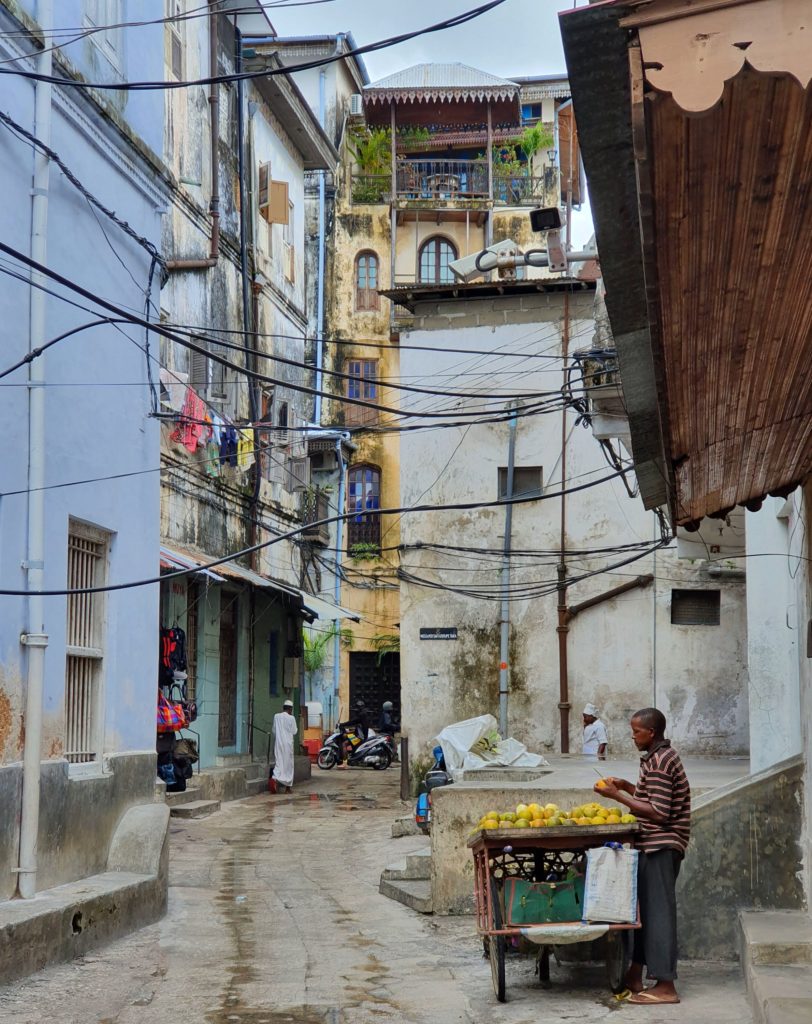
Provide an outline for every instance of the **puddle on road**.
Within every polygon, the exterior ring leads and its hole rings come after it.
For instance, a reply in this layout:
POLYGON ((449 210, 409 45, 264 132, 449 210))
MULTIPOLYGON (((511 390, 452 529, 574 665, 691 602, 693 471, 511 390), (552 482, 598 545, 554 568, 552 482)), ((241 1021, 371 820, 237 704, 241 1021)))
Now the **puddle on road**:
POLYGON ((207 1015, 207 1020, 212 1024, 344 1024, 347 1019, 340 1008, 327 1008, 303 1006, 279 1010, 233 1007, 207 1015))

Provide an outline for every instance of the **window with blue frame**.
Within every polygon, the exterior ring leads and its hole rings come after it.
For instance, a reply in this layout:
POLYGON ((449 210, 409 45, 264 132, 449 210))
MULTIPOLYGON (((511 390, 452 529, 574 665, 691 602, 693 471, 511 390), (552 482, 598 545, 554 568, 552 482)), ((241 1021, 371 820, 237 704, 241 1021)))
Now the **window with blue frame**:
POLYGON ((356 513, 348 522, 348 549, 360 544, 379 546, 381 537, 380 515, 368 513, 380 508, 381 478, 380 468, 369 465, 359 465, 351 468, 348 474, 347 493, 348 512, 356 513))

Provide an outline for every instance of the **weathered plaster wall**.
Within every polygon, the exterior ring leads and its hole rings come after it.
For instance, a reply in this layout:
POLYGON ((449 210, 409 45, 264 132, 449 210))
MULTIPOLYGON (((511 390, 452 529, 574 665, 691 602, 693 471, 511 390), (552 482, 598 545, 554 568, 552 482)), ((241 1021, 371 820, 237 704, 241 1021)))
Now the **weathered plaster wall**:
MULTIPOLYGON (((45 506, 45 588, 64 588, 67 575, 67 535, 70 516, 110 531, 109 581, 139 580, 148 573, 158 541, 157 425, 151 419, 142 334, 129 338, 113 325, 89 326, 53 348, 35 364, 35 373, 45 384, 45 482, 48 490, 45 506), (102 477, 101 483, 77 483, 102 477), (121 480, 103 479, 121 473, 121 480)), ((137 137, 146 120, 161 123, 161 96, 132 98, 115 108, 78 90, 54 93, 50 144, 98 199, 155 244, 160 236, 159 210, 166 201, 166 187, 154 167, 153 136, 137 137)), ((151 256, 102 215, 91 212, 85 199, 56 167, 50 169, 46 258, 51 269, 129 309, 142 309, 151 256)), ((103 600, 105 617, 103 676, 105 699, 101 727, 102 753, 146 749, 154 739, 154 689, 157 649, 142 638, 152 635, 158 608, 155 588, 138 588, 110 594, 103 600)), ((10 442, 0 456, 4 496, 0 502, 0 576, 7 587, 24 590, 27 534, 28 367, 9 376, 0 409, 0 425, 10 442)), ((21 758, 24 738, 23 687, 28 662, 18 637, 29 626, 25 600, 6 596, 0 618, 0 762, 13 763, 21 758)), ((59 758, 64 749, 66 599, 58 596, 46 599, 44 627, 50 638, 45 656, 43 758, 59 758)), ((0 172, 4 201, 3 240, 24 253, 30 252, 32 148, 4 128, 0 172)), ((29 287, 6 276, 0 287, 0 319, 13 327, 4 340, 4 356, 11 365, 29 348, 29 287)), ((59 298, 45 297, 45 340, 94 319, 59 298)), ((14 77, 4 88, 3 110, 32 130, 34 83, 14 77)), ((4 7, 0 12, 0 57, 6 61, 32 49, 4 7)), ((141 69, 153 72, 155 28, 147 27, 141 38, 148 52, 141 69)), ((98 71, 80 46, 72 57, 89 75, 98 71)), ((80 17, 80 4, 72 3, 59 15, 80 17)), ((23 10, 35 12, 36 4, 24 3, 23 10)))
MULTIPOLYGON (((740 579, 705 577, 699 564, 677 560, 675 550, 666 550, 577 583, 568 590, 571 605, 649 572, 657 576, 656 584, 632 591, 581 613, 571 623, 569 637, 570 749, 581 749, 580 711, 586 701, 597 702, 608 729, 610 752, 631 753, 628 720, 634 710, 654 703, 665 711, 675 743, 686 753, 742 753, 748 748, 744 587, 740 579), (721 590, 721 626, 671 626, 671 589, 685 586, 721 590)), ((548 391, 560 385, 562 294, 529 292, 497 299, 448 301, 418 306, 414 329, 403 336, 402 373, 408 379, 433 373, 450 380, 455 372, 466 389, 548 391), (500 350, 548 359, 499 359, 500 350), (435 346, 449 353, 413 352, 407 345, 435 346), (454 355, 454 348, 481 349, 482 356, 454 355)), ((403 720, 414 752, 422 751, 445 723, 475 714, 498 713, 499 603, 403 582, 401 586, 403 720), (446 642, 419 640, 420 627, 457 626, 459 639, 446 642)), ((511 602, 509 732, 539 751, 559 749, 559 693, 555 575, 560 522, 559 498, 513 507, 513 545, 516 550, 537 553, 514 567, 511 584, 547 588, 543 597, 511 602)), ((496 500, 498 469, 507 465, 508 425, 503 423, 407 434, 401 438, 401 500, 406 506, 420 499, 437 504, 496 500)), ((487 508, 470 511, 431 513, 403 517, 401 565, 413 575, 448 586, 476 583, 498 594, 504 524, 503 509, 487 508), (456 545, 456 552, 413 547, 422 544, 456 545), (495 555, 468 553, 470 548, 484 548, 495 555)), ((571 576, 605 568, 608 561, 621 561, 635 552, 604 555, 599 550, 654 541, 654 520, 616 479, 568 495, 566 516, 568 549, 572 552, 568 561, 571 576)), ((518 420, 516 466, 541 466, 545 492, 560 491, 561 412, 518 420)), ((575 426, 575 415, 567 412, 567 480, 572 487, 610 475, 592 433, 575 426)), ((588 346, 592 335, 591 291, 570 296, 570 349, 588 346)), ((417 400, 406 399, 403 407, 420 408, 417 400)), ((468 408, 482 400, 463 400, 468 408)))
MULTIPOLYGON (((802 631, 798 646, 803 752, 805 763, 802 844, 804 886, 808 905, 812 904, 812 649, 808 638, 812 620, 812 533, 807 529, 795 529, 791 549, 794 556, 792 564, 795 571, 797 611, 797 620, 802 631)), ((804 524, 808 524, 810 511, 812 507, 812 481, 807 481, 801 491, 795 495, 795 505, 804 524)))
POLYGON ((767 498, 760 512, 746 514, 747 569, 749 586, 747 595, 749 690, 752 771, 756 772, 800 752, 802 745, 799 682, 799 647, 803 646, 803 622, 798 616, 796 584, 789 573, 804 572, 799 562, 790 559, 790 536, 801 527, 801 510, 797 495, 787 499, 767 498))
MULTIPOLYGON (((68 763, 60 759, 43 763, 40 803, 40 826, 37 861, 37 883, 39 889, 45 889, 104 871, 111 839, 119 821, 127 809, 153 800, 155 781, 155 751, 146 750, 111 756, 105 760, 103 773, 90 777, 70 777, 68 763)), ((11 898, 16 890, 16 876, 12 870, 15 865, 18 845, 22 765, 18 763, 0 767, 0 820, 4 822, 0 844, 0 899, 11 898)))
POLYGON ((806 906, 802 866, 802 839, 804 794, 803 765, 798 756, 692 801, 692 838, 677 885, 680 955, 687 959, 736 959, 739 941, 738 911, 745 909, 801 909, 806 906))

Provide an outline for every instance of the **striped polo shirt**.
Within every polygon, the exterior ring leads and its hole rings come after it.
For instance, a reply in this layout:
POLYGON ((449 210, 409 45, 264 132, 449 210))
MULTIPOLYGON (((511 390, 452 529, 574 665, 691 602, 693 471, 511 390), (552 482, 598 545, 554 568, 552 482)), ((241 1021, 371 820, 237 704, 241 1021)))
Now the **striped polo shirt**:
POLYGON ((637 838, 636 847, 648 853, 664 849, 675 849, 684 854, 690 837, 691 807, 690 787, 680 757, 673 749, 669 740, 663 740, 657 747, 642 755, 639 776, 634 795, 636 798, 650 802, 654 809, 666 816, 668 820, 662 824, 640 819, 640 831, 637 838))

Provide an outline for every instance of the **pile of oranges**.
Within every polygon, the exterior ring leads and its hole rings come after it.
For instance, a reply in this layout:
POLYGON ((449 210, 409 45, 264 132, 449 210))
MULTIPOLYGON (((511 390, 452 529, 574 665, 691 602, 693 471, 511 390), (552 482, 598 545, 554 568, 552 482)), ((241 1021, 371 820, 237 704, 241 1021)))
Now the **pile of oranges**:
POLYGON ((608 808, 596 803, 589 803, 567 810, 561 809, 558 805, 551 803, 542 806, 537 803, 517 805, 515 811, 501 813, 496 811, 489 811, 480 820, 475 829, 491 830, 501 828, 541 828, 545 827, 623 824, 631 824, 637 821, 635 815, 624 813, 622 808, 608 808))

